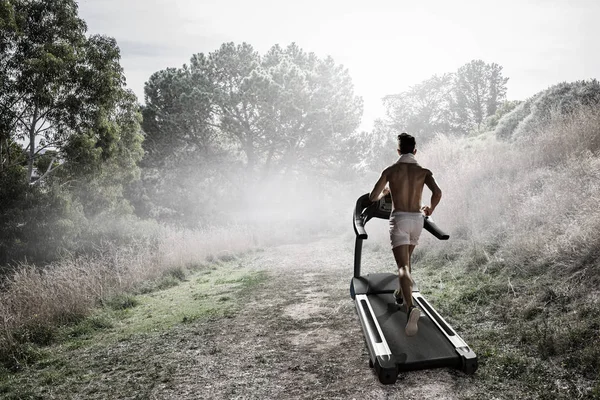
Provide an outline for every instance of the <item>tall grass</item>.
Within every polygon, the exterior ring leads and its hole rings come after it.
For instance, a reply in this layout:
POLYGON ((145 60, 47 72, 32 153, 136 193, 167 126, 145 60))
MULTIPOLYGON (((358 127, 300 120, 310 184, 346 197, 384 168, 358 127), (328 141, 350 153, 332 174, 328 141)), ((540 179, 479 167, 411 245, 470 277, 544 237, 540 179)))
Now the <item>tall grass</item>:
POLYGON ((268 206, 262 205, 260 211, 246 212, 238 217, 239 223, 218 227, 207 227, 195 230, 170 228, 139 221, 98 222, 97 237, 83 244, 88 255, 65 255, 61 260, 41 268, 34 265, 21 264, 13 268, 12 272, 5 276, 0 286, 0 362, 12 368, 17 368, 35 356, 35 346, 49 343, 57 326, 76 321, 84 317, 96 306, 107 304, 126 293, 171 284, 173 280, 185 278, 185 269, 196 269, 207 263, 232 260, 241 254, 265 246, 304 240, 338 225, 341 221, 335 220, 330 223, 307 218, 307 207, 319 206, 317 200, 314 205, 307 203, 302 212, 288 207, 274 213, 268 206), (107 240, 116 236, 119 240, 107 240))
POLYGON ((260 240, 257 231, 244 226, 232 226, 220 228, 210 228, 194 231, 164 228, 156 232, 159 236, 153 241, 145 241, 118 247, 114 245, 97 246, 93 256, 67 256, 59 261, 41 268, 25 264, 18 265, 4 281, 0 293, 0 361, 11 368, 17 368, 31 358, 31 344, 43 345, 51 342, 55 327, 67 323, 74 322, 86 316, 91 309, 125 293, 130 292, 150 281, 159 279, 167 274, 187 268, 195 268, 205 262, 231 258, 268 242, 260 240))
POLYGON ((440 242, 423 235, 424 243, 415 254, 417 271, 425 269, 446 283, 446 288, 435 295, 443 313, 456 316, 462 325, 461 330, 470 327, 469 339, 480 356, 480 376, 493 387, 503 380, 511 381, 511 391, 527 393, 524 397, 547 398, 596 398, 600 390, 600 352, 597 347, 600 334, 600 109, 583 106, 567 114, 555 112, 542 120, 526 136, 500 141, 492 132, 469 138, 440 137, 419 151, 419 162, 432 170, 443 191, 443 199, 433 216, 451 235, 451 242, 440 242))
POLYGON ((584 107, 568 115, 555 114, 528 137, 510 141, 501 141, 489 133, 473 138, 452 138, 441 135, 420 152, 420 161, 433 171, 444 192, 444 198, 434 216, 458 238, 482 244, 490 248, 507 262, 519 268, 527 268, 541 262, 570 270, 585 262, 590 252, 598 246, 598 233, 600 226, 600 109, 584 107))

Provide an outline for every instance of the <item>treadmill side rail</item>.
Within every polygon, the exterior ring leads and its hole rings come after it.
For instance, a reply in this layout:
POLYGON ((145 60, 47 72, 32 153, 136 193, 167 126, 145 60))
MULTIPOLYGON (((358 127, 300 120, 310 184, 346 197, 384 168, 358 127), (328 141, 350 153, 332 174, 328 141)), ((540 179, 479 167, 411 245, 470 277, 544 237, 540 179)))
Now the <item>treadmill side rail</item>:
POLYGON ((391 358, 392 354, 379 324, 368 299, 367 295, 358 295, 357 293, 355 300, 356 307, 369 349, 374 357, 373 358, 380 356, 384 358, 391 358))
POLYGON ((357 311, 369 353, 369 357, 381 383, 386 384, 392 384, 396 382, 399 371, 397 367, 395 358, 391 351, 381 328, 370 303, 367 295, 361 294, 355 296, 355 302, 357 311))
POLYGON ((456 352, 461 356, 463 371, 468 374, 472 374, 476 371, 478 364, 476 355, 466 343, 440 315, 426 299, 419 292, 413 292, 413 299, 419 304, 421 308, 437 326, 444 335, 452 344, 455 348, 456 352))

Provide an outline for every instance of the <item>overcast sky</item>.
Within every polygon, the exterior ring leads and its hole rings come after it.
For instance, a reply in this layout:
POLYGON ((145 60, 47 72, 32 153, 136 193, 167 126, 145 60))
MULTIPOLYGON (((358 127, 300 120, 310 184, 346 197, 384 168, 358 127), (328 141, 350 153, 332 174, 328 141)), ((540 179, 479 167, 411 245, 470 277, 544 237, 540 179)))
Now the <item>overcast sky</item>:
POLYGON ((469 0, 390 1, 318 0, 289 1, 283 0, 80 0, 80 16, 88 23, 88 33, 99 33, 115 37, 121 49, 122 63, 129 86, 143 103, 143 86, 152 73, 168 67, 181 67, 195 53, 207 53, 217 50, 223 42, 249 43, 263 55, 274 44, 286 45, 294 41, 305 51, 316 53, 319 57, 332 56, 336 62, 348 68, 355 84, 355 91, 366 102, 362 129, 370 129, 374 119, 384 116, 381 98, 387 94, 397 93, 435 74, 453 72, 462 65, 474 59, 497 63, 504 67, 504 76, 508 78, 508 99, 524 99, 558 82, 597 78, 600 71, 600 0, 507 0, 503 1, 469 0))

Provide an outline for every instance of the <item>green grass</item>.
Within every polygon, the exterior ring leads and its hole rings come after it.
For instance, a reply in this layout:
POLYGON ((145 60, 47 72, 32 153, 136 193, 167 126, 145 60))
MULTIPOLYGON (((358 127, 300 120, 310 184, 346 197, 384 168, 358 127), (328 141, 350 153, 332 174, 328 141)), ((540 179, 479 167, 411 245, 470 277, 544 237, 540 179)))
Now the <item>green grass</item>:
MULTIPOLYGON (((418 262, 414 263, 413 276, 421 291, 476 352, 480 361, 476 376, 491 393, 503 391, 502 386, 511 383, 506 388, 517 398, 563 399, 587 399, 598 398, 600 377, 600 304, 589 295, 589 287, 567 287, 565 276, 559 277, 556 266, 522 265, 515 269, 505 265, 480 246, 465 244, 458 257, 449 257, 440 250, 416 252, 418 262)), ((473 397, 485 396, 485 391, 473 397)))
MULTIPOLYGON (((156 284, 153 291, 119 295, 108 299, 88 317, 62 327, 54 328, 40 338, 21 338, 18 353, 23 357, 10 368, 6 364, 0 367, 0 399, 31 399, 44 398, 39 390, 67 382, 76 385, 90 384, 95 379, 92 373, 82 373, 72 357, 73 352, 95 352, 152 335, 161 335, 181 325, 199 323, 204 320, 230 317, 239 311, 250 291, 268 279, 265 272, 248 270, 240 267, 239 263, 222 263, 216 266, 194 272, 188 276, 177 276, 178 285, 161 289, 156 284)), ((168 371, 162 371, 158 380, 168 380, 168 371)), ((129 367, 123 364, 125 370, 129 367)))
POLYGON ((89 325, 101 327, 90 331, 101 331, 102 335, 90 335, 90 339, 96 340, 100 339, 106 342, 117 341, 132 335, 158 333, 169 329, 178 324, 191 322, 209 318, 219 318, 233 315, 239 308, 239 304, 234 299, 242 297, 244 292, 261 283, 267 278, 263 272, 250 272, 227 263, 218 269, 192 275, 175 286, 133 296, 126 294, 125 299, 100 310, 80 323, 67 329, 71 331, 86 330, 89 325))

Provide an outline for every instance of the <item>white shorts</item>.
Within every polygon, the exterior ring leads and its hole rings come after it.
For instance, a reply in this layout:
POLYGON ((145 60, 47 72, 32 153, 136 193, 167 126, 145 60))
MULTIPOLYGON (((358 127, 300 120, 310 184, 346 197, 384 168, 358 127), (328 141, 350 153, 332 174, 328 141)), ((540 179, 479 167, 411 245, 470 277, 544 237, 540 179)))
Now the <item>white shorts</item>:
POLYGON ((412 212, 408 212, 394 211, 390 217, 390 239, 392 248, 402 245, 417 245, 424 223, 424 214, 420 212, 416 213, 412 212))

